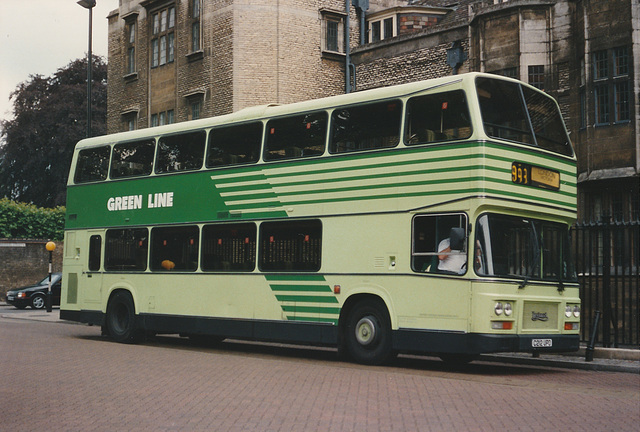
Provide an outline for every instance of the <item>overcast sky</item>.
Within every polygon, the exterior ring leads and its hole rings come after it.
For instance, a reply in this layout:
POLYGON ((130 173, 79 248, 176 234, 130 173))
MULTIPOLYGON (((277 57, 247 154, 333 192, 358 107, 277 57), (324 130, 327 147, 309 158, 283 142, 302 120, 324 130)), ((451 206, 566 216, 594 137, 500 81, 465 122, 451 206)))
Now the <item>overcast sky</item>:
MULTIPOLYGON (((77 4, 77 0, 0 0, 0 119, 11 119, 12 104, 9 99, 10 93, 15 90, 18 84, 29 79, 29 75, 39 74, 48 77, 77 58, 85 58, 88 50, 88 36, 89 14, 88 10, 77 4)), ((92 53, 107 58, 107 14, 118 8, 119 0, 97 0, 93 13, 93 34, 92 53)))

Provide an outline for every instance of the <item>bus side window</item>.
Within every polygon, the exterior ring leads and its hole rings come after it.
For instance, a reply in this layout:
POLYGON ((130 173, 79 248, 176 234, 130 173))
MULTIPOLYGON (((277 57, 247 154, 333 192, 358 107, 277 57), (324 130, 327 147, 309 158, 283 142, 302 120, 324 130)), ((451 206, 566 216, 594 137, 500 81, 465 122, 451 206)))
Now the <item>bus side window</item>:
POLYGON ((159 139, 157 152, 155 172, 158 173, 193 170, 200 169, 202 166, 204 157, 206 134, 204 130, 195 132, 176 135, 164 136, 159 139))
POLYGON ((203 226, 202 243, 201 265, 202 271, 244 271, 249 272, 255 270, 256 250, 256 225, 253 223, 242 223, 240 224, 221 224, 207 225, 203 226))
POLYGON ((169 271, 173 270, 194 271, 198 268, 198 254, 199 232, 198 226, 182 226, 178 227, 163 227, 153 228, 151 232, 151 253, 150 266, 152 271, 169 271))
POLYGON ((108 172, 110 155, 111 151, 110 146, 102 146, 102 147, 86 149, 79 151, 74 179, 74 183, 80 183, 106 180, 108 172))
POLYGON ((99 235, 94 235, 90 237, 89 246, 88 269, 91 271, 99 271, 101 266, 101 253, 102 237, 99 235))
POLYGON ((260 121, 255 123, 241 124, 226 127, 216 128, 210 131, 209 135, 206 166, 209 168, 220 166, 258 162, 262 143, 263 125, 260 121))
POLYGON ((453 214, 419 215, 413 218, 412 259, 411 263, 413 271, 420 272, 455 274, 461 275, 466 272, 467 255, 466 238, 467 216, 461 212, 453 214))
POLYGON ((322 155, 324 152, 327 129, 327 113, 323 111, 322 112, 310 113, 297 116, 273 119, 268 122, 266 128, 266 142, 264 154, 265 161, 305 157, 322 155))
POLYGON ((464 91, 460 90, 445 92, 411 98, 408 103, 406 125, 405 144, 411 145, 450 140, 464 139, 470 137, 472 132, 469 112, 464 91))
POLYGON ((138 176, 145 176, 151 174, 155 149, 155 139, 148 139, 146 140, 116 144, 113 149, 113 155, 111 163, 111 169, 110 178, 118 178, 138 176))
POLYGON ((304 271, 315 272, 321 270, 322 223, 318 220, 308 220, 304 221, 289 221, 263 222, 260 227, 260 260, 259 267, 261 271, 304 271))
POLYGON ((148 230, 145 228, 132 228, 130 229, 111 229, 106 231, 104 264, 105 270, 115 271, 119 270, 132 271, 143 271, 147 269, 148 235, 148 230))
POLYGON ((377 103, 339 108, 333 111, 331 119, 331 137, 329 149, 331 153, 338 153, 394 147, 398 145, 400 132, 402 108, 402 103, 399 99, 377 103))

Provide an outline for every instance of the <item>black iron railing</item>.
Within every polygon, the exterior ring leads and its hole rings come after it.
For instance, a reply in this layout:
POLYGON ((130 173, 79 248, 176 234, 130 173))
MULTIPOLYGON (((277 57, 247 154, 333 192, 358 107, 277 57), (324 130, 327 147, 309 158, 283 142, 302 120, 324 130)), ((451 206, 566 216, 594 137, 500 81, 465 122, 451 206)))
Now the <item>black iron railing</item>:
POLYGON ((601 315, 596 333, 598 344, 605 347, 617 347, 640 348, 640 302, 639 298, 640 282, 640 221, 624 222, 613 222, 607 217, 603 217, 600 222, 578 224, 573 227, 571 233, 580 288, 580 295, 582 302, 581 337, 582 341, 588 341, 594 326, 596 311, 600 311, 601 315))

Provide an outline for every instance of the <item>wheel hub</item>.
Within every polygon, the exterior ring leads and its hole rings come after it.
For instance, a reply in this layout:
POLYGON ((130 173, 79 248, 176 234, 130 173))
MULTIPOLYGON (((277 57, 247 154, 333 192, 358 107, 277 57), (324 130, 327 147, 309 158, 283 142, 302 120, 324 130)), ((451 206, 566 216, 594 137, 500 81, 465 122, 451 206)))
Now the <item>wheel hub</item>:
POLYGON ((376 326, 373 317, 364 317, 359 320, 356 326, 356 338, 359 344, 364 345, 368 345, 372 343, 375 339, 376 335, 376 326))

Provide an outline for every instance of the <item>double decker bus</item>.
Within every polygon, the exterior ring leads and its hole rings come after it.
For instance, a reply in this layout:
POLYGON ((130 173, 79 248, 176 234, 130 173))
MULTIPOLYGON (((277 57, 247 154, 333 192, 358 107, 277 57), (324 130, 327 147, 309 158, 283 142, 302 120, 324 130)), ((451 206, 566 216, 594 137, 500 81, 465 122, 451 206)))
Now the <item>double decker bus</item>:
POLYGON ((151 334, 174 334, 215 339, 231 338, 337 346, 339 352, 360 363, 382 364, 399 352, 427 353, 458 361, 469 360, 482 353, 565 351, 578 350, 580 302, 567 233, 576 216, 576 160, 556 102, 546 94, 517 80, 486 74, 471 73, 286 105, 253 107, 223 116, 87 139, 76 144, 68 182, 61 318, 101 326, 104 333, 121 342, 136 342, 151 334))

